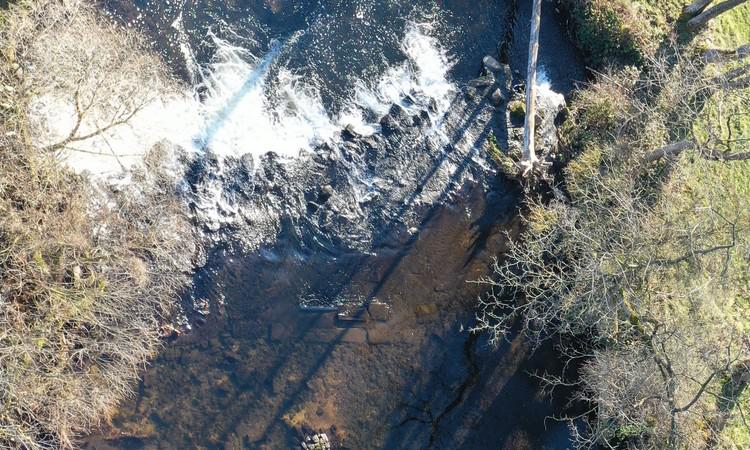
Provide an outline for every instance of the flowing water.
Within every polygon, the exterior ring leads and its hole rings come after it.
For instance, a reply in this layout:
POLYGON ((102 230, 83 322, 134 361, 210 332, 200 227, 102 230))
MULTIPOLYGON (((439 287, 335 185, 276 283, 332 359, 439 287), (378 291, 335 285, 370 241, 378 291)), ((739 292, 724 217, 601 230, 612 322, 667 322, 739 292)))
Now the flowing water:
MULTIPOLYGON (((184 194, 209 245, 205 260, 183 302, 189 320, 184 334, 174 337, 145 372, 136 397, 124 403, 110 425, 86 441, 89 448, 294 448, 308 433, 325 431, 339 448, 436 449, 567 448, 567 426, 544 418, 561 411, 561 403, 541 398, 530 370, 554 367, 555 359, 543 350, 532 355, 519 338, 494 351, 483 338, 467 333, 473 318, 472 308, 483 287, 465 282, 489 274, 492 259, 508 245, 504 233, 518 230, 519 186, 499 176, 483 145, 492 132, 504 146, 510 134, 503 107, 493 106, 487 97, 496 87, 510 97, 523 69, 529 8, 523 0, 374 0, 106 1, 102 3, 109 15, 148 34, 156 49, 190 88, 161 116, 175 125, 163 134, 180 148, 185 171, 184 194), (470 81, 480 75, 484 55, 492 55, 510 63, 491 88, 470 81)), ((546 92, 567 92, 582 75, 581 65, 553 11, 544 14, 541 61, 546 73, 546 92)))

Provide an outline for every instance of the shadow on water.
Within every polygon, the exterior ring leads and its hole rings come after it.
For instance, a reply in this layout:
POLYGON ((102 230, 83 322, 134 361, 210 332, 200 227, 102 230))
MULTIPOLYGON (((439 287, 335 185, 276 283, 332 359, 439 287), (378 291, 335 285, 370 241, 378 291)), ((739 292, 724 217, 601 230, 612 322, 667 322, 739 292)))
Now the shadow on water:
MULTIPOLYGON (((291 448, 300 440, 302 431, 325 431, 349 448, 496 448, 490 443, 523 435, 540 436, 545 417, 557 407, 541 401, 527 401, 535 396, 535 386, 523 378, 525 347, 486 353, 483 342, 465 331, 472 323, 471 303, 482 290, 463 281, 485 275, 491 258, 506 245, 500 231, 517 228, 516 213, 518 190, 499 179, 490 193, 472 182, 462 187, 450 183, 424 215, 418 227, 398 249, 373 255, 343 254, 334 260, 313 255, 302 257, 291 248, 284 249, 284 236, 280 236, 274 259, 258 255, 234 256, 217 253, 198 281, 209 298, 227 297, 224 311, 216 310, 204 326, 170 344, 145 376, 138 399, 125 407, 113 423, 112 437, 123 438, 90 443, 92 448, 187 448, 200 445, 210 448, 291 448), (330 295, 355 295, 365 306, 381 300, 391 305, 390 318, 378 317, 366 308, 357 310, 342 322, 332 313, 303 313, 297 306, 297 293, 318 290, 330 295), (334 282, 339 292, 325 291, 334 282), (482 433, 505 433, 483 437, 482 433)), ((482 117, 483 104, 475 104, 463 122, 457 122, 449 141, 471 147, 455 170, 452 181, 461 180, 494 125, 489 121, 470 134, 466 131, 482 117)), ((451 155, 450 143, 421 182, 425 185, 451 155)), ((375 241, 386 243, 393 230, 384 229, 375 241)), ((527 441, 511 448, 535 448, 536 440, 527 441)), ((417 197, 412 193, 407 204, 417 197)))
MULTIPOLYGON (((87 441, 88 448, 151 449, 215 448, 220 449, 293 449, 307 432, 326 431, 341 448, 362 449, 506 449, 567 448, 566 427, 544 419, 563 408, 558 399, 550 401, 538 397, 538 386, 526 371, 554 365, 554 355, 543 350, 531 356, 519 337, 495 351, 488 349, 485 339, 465 331, 472 325, 474 301, 484 288, 467 282, 489 274, 492 258, 507 249, 505 233, 518 233, 519 186, 499 177, 488 181, 476 163, 490 132, 504 140, 508 133, 484 97, 468 100, 459 92, 448 110, 446 141, 425 166, 412 192, 387 194, 392 208, 373 238, 372 253, 301 251, 299 237, 282 230, 274 246, 245 256, 214 249, 207 266, 195 276, 195 298, 210 300, 210 313, 196 322, 203 325, 169 343, 145 373, 136 397, 124 403, 108 428, 87 441), (331 299, 350 299, 339 317, 336 311, 302 311, 299 298, 308 294, 331 299), (424 187, 446 172, 449 163, 451 175, 427 206, 419 206, 424 187), (418 210, 417 226, 405 233, 399 217, 418 210)), ((503 1, 439 1, 455 15, 469 4, 475 16, 486 10, 507 12, 503 1)), ((495 36, 456 46, 477 60, 497 47, 495 36)), ((487 31, 487 18, 472 20, 469 11, 462 19, 470 37, 487 31)), ((255 9, 292 8, 288 0, 250 1, 255 9)), ((476 75, 476 64, 466 62, 454 72, 470 70, 476 75)), ((300 2, 318 12, 326 2, 300 2)), ((410 143, 421 152, 434 147, 410 143)))
MULTIPOLYGON (((417 228, 391 259, 372 288, 363 298, 362 303, 368 305, 379 296, 394 273, 398 271, 403 261, 413 250, 427 224, 431 223, 435 217, 445 206, 448 195, 455 187, 453 182, 463 179, 463 171, 467 170, 475 152, 482 148, 481 144, 486 140, 489 126, 485 128, 471 145, 471 151, 466 155, 446 188, 435 203, 426 213, 417 228)), ((265 443, 270 440, 271 428, 278 425, 282 420, 283 416, 300 398, 308 388, 308 384, 325 364, 333 351, 343 343, 344 337, 349 332, 350 328, 342 328, 323 349, 319 351, 315 359, 296 385, 283 395, 284 399, 280 402, 272 418, 264 430, 259 443, 265 443)), ((338 280, 339 291, 327 294, 338 297, 364 269, 368 264, 372 264, 372 258, 364 255, 345 275, 343 280, 338 280)), ((478 104, 456 128, 457 130, 448 141, 457 143, 461 142, 470 126, 475 123, 478 115, 486 105, 478 104)), ((438 172, 439 168, 447 159, 453 146, 449 144, 419 184, 423 185, 438 172)), ((275 378, 287 363, 289 358, 299 357, 292 352, 280 351, 281 357, 268 374, 271 379, 275 378)), ((420 192, 414 192, 407 199, 396 217, 400 216, 413 202, 420 192)), ((306 329, 301 331, 300 338, 304 340, 307 335, 318 324, 318 320, 313 320, 306 329)), ((382 242, 394 231, 386 228, 373 241, 382 242)), ((352 317, 356 320, 367 313, 363 308, 352 317)), ((326 279, 321 281, 325 285, 330 284, 330 280, 326 279)), ((513 216, 506 211, 506 218, 513 216)))
POLYGON ((263 82, 274 60, 282 50, 282 45, 278 42, 273 42, 269 53, 262 58, 237 92, 231 96, 230 100, 215 116, 207 125, 201 135, 195 137, 194 140, 197 146, 202 149, 210 147, 217 134, 240 105, 246 96, 258 86, 258 84, 263 82))

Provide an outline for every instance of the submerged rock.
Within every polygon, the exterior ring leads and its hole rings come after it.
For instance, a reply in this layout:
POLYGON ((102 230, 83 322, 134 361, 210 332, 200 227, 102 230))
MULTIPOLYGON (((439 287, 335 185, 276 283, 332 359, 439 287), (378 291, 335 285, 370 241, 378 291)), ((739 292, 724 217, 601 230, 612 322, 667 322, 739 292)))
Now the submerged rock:
POLYGON ((468 85, 472 87, 477 88, 487 87, 493 85, 496 81, 494 76, 491 72, 486 75, 469 81, 468 85))
POLYGON ((391 308, 388 304, 377 301, 372 301, 368 306, 368 311, 371 319, 377 321, 387 321, 390 317, 391 312, 391 308))

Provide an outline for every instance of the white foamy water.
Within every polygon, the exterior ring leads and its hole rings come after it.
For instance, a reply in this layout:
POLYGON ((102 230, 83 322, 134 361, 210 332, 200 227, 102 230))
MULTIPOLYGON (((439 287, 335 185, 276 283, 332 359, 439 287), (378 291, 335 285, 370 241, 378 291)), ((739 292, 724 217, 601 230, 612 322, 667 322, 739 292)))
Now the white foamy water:
POLYGON ((268 80, 271 66, 282 50, 281 44, 274 44, 271 51, 262 58, 256 58, 246 50, 214 36, 217 51, 214 60, 207 68, 202 86, 207 90, 199 107, 205 120, 204 127, 195 135, 195 143, 199 150, 209 149, 220 156, 239 156, 249 153, 259 155, 272 151, 283 157, 292 158, 298 156, 300 151, 333 139, 339 129, 327 113, 317 90, 305 84, 300 78, 284 68, 279 69, 274 80, 268 80), (270 99, 268 86, 271 81, 275 83, 270 99))
MULTIPOLYGON (((85 140, 71 143, 58 153, 60 159, 77 172, 87 172, 96 177, 104 178, 120 174, 143 161, 144 155, 156 144, 164 140, 188 149, 192 144, 189 136, 179 130, 194 129, 203 125, 201 119, 195 112, 195 103, 192 96, 176 93, 172 93, 152 101, 131 118, 127 124, 114 127, 105 132, 85 140)), ((76 125, 76 114, 74 105, 70 100, 47 94, 33 99, 30 105, 32 121, 38 135, 37 143, 42 146, 51 145, 64 140, 76 125)), ((94 132, 104 124, 109 123, 98 118, 89 117, 79 125, 79 135, 87 135, 94 132)))
POLYGON ((545 69, 540 66, 537 77, 537 95, 541 101, 553 106, 554 108, 565 104, 565 97, 552 89, 551 82, 545 69))
POLYGON ((352 125, 359 133, 367 135, 378 131, 377 123, 365 123, 362 113, 368 111, 373 113, 379 118, 387 114, 393 104, 398 104, 409 110, 428 106, 423 103, 413 104, 405 99, 433 99, 436 103, 437 109, 433 118, 438 123, 447 110, 450 103, 451 95, 456 91, 456 87, 448 78, 448 73, 453 64, 446 52, 442 49, 437 39, 429 35, 429 26, 425 25, 409 24, 402 45, 402 50, 408 59, 400 65, 389 68, 377 81, 374 85, 368 85, 367 80, 358 80, 355 96, 339 120, 341 126, 352 125))
MULTIPOLYGON (((164 139, 193 152, 210 151, 219 156, 263 155, 273 151, 284 159, 291 159, 321 143, 335 141, 344 127, 351 126, 359 133, 367 135, 379 132, 378 120, 396 103, 408 108, 424 108, 432 100, 437 108, 431 113, 436 124, 448 108, 455 86, 447 79, 452 63, 426 25, 410 24, 401 45, 407 60, 390 68, 378 80, 358 80, 353 98, 347 101, 339 117, 332 117, 326 109, 317 88, 288 69, 274 66, 285 46, 294 45, 299 34, 282 43, 275 43, 266 55, 259 56, 210 34, 217 50, 212 61, 203 67, 198 65, 179 16, 172 25, 178 33, 178 42, 194 86, 157 99, 137 114, 128 125, 116 127, 96 138, 79 142, 63 151, 61 157, 78 172, 87 171, 97 177, 106 177, 126 171, 141 160, 148 149, 164 139)), ((39 142, 47 144, 67 135, 75 123, 73 106, 64 100, 48 96, 35 99, 33 111, 43 135, 39 142)), ((95 127, 96 119, 84 126, 95 127)))

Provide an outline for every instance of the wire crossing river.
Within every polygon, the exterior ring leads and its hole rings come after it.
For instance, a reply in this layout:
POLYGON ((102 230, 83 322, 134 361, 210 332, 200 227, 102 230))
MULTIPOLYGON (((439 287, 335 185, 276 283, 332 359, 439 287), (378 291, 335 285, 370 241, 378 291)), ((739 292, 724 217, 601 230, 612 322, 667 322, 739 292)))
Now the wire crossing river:
MULTIPOLYGON (((183 301, 188 321, 183 334, 174 336, 151 367, 146 369, 136 397, 124 403, 109 427, 86 441, 90 448, 187 448, 272 449, 297 448, 307 438, 324 432, 332 448, 442 449, 567 448, 567 426, 544 421, 562 406, 542 398, 527 371, 556 364, 543 349, 532 356, 519 338, 497 350, 489 349, 483 337, 469 335, 479 285, 465 283, 490 273, 491 259, 505 249, 505 232, 517 231, 518 186, 500 176, 484 144, 492 134, 502 143, 511 135, 503 103, 493 100, 493 91, 509 99, 523 79, 513 72, 524 67, 529 11, 523 2, 492 0, 379 0, 111 1, 101 2, 111 18, 141 30, 186 86, 184 95, 160 112, 162 122, 174 121, 163 134, 184 153, 184 193, 210 246, 204 265, 183 301), (483 68, 486 54, 500 61, 502 68, 483 68)), ((540 59, 547 81, 544 92, 567 92, 582 75, 581 63, 553 13, 545 14, 540 59)))

